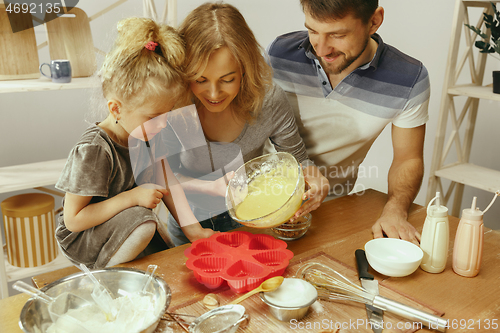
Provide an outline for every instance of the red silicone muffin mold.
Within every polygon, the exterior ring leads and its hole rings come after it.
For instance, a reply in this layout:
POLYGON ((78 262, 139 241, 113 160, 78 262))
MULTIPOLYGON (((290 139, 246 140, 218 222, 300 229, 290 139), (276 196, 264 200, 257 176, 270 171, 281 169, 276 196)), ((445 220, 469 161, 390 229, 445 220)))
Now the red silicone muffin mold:
POLYGON ((243 231, 216 233, 208 238, 196 240, 184 253, 188 259, 185 265, 193 271, 196 280, 212 290, 227 283, 232 290, 238 293, 252 290, 257 287, 268 278, 283 274, 294 254, 286 248, 288 243, 268 235, 262 234, 253 234, 243 231))

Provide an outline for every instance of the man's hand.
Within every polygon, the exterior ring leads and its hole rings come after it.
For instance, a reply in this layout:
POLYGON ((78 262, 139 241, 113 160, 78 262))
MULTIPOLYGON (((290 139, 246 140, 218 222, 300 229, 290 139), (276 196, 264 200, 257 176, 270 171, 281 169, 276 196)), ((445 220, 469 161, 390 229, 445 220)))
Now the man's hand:
POLYGON ((425 124, 415 128, 402 128, 392 125, 392 141, 394 153, 393 160, 388 176, 388 199, 386 204, 380 217, 372 227, 374 238, 382 238, 384 233, 391 238, 400 238, 419 245, 420 235, 411 224, 407 221, 408 211, 419 190, 423 176, 423 149, 425 133, 425 124))

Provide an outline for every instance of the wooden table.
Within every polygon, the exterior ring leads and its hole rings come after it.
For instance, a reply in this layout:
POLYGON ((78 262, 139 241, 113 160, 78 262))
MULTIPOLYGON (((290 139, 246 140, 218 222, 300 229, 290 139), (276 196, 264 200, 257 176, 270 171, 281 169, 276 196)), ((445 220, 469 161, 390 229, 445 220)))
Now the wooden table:
MULTIPOLYGON (((419 269, 410 276, 401 278, 391 278, 375 273, 375 277, 386 284, 437 309, 445 312, 444 318, 451 320, 449 332, 486 332, 485 326, 489 323, 491 332, 499 332, 500 304, 500 231, 485 230, 483 262, 479 275, 474 278, 465 278, 454 273, 451 267, 453 243, 459 219, 450 216, 450 248, 448 261, 445 271, 439 274, 430 274, 419 269), (496 322, 497 328, 491 329, 496 322)), ((295 255, 293 261, 322 251, 352 267, 356 267, 354 252, 372 238, 371 227, 382 211, 387 195, 373 190, 367 190, 364 194, 347 196, 323 203, 321 207, 313 213, 312 225, 306 235, 299 240, 288 242, 288 247, 295 255)), ((150 263, 158 264, 157 274, 168 283, 172 291, 171 307, 181 304, 195 297, 204 295, 210 291, 195 280, 192 273, 185 265, 186 257, 182 254, 189 244, 151 255, 119 266, 139 268, 145 270, 150 263)), ((17 327, 17 321, 23 302, 27 297, 23 295, 17 295, 0 301, 0 312, 5 319, 0 321, 0 332, 11 333, 20 331, 17 327)), ((33 277, 34 284, 40 288, 51 282, 77 271, 75 267, 71 267, 33 277)), ((409 220, 420 232, 426 215, 425 207, 413 204, 410 210, 409 220)), ((264 231, 245 227, 241 229, 254 233, 260 233, 264 231)), ((174 332, 182 331, 177 326, 174 332)), ((424 329, 418 332, 426 332, 431 330, 424 329)))

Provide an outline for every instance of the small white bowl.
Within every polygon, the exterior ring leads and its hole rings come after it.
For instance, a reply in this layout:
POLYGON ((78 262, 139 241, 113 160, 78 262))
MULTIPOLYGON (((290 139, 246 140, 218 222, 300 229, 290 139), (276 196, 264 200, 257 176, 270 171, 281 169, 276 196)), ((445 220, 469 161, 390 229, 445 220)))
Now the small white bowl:
POLYGON ((365 252, 369 265, 376 271, 384 275, 394 277, 402 277, 412 274, 419 266, 423 257, 423 251, 416 245, 408 241, 392 238, 378 238, 370 241, 365 244, 365 252))

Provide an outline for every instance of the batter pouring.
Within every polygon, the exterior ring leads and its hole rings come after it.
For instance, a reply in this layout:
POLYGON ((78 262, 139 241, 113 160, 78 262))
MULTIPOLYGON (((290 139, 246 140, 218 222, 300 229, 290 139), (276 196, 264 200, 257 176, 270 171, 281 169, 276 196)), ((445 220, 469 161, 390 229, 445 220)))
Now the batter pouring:
POLYGON ((236 216, 242 220, 252 220, 269 214, 275 211, 284 205, 294 192, 297 181, 297 174, 296 170, 283 167, 257 176, 248 186, 248 194, 240 205, 236 209, 236 216))

